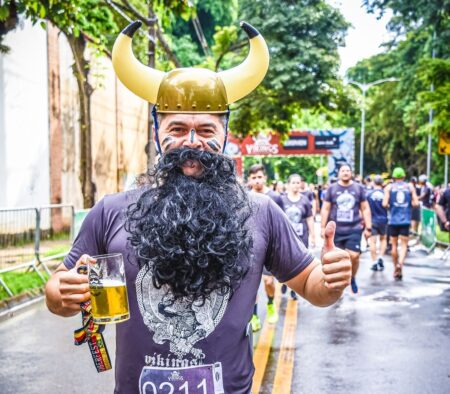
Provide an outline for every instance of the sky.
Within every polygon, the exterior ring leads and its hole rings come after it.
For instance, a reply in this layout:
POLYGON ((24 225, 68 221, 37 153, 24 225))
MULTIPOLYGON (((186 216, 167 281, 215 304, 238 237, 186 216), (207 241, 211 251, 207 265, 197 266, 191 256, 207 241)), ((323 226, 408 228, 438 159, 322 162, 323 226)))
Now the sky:
POLYGON ((339 9, 346 19, 353 26, 348 29, 346 40, 346 46, 339 49, 341 60, 340 74, 344 76, 346 70, 350 67, 355 65, 358 61, 384 51, 380 45, 389 39, 389 34, 386 29, 386 25, 390 18, 391 13, 387 13, 382 19, 378 20, 374 14, 368 14, 362 6, 362 0, 326 0, 331 4, 339 9))

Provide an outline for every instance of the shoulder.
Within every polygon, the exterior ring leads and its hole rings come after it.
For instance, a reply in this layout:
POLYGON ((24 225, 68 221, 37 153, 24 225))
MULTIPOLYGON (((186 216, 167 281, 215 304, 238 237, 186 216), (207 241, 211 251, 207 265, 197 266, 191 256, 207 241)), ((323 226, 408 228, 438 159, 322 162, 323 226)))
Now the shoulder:
POLYGON ((250 202, 257 208, 263 208, 267 209, 267 207, 272 201, 272 200, 268 195, 251 191, 248 194, 250 202))
POLYGON ((120 211, 127 208, 131 204, 136 202, 141 194, 143 193, 143 189, 137 189, 133 190, 106 195, 103 199, 103 206, 106 211, 120 211))

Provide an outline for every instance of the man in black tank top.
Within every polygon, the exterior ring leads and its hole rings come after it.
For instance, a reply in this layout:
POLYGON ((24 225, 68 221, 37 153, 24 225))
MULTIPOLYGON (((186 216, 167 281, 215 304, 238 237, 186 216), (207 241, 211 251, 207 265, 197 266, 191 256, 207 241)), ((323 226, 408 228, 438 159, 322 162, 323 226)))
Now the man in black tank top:
POLYGON ((382 206, 389 209, 389 218, 388 225, 391 247, 391 253, 394 265, 394 279, 398 281, 402 279, 403 275, 402 271, 406 257, 407 252, 412 214, 412 208, 419 206, 419 201, 414 188, 412 184, 404 182, 406 174, 402 167, 398 167, 393 170, 392 177, 395 181, 386 187, 382 206))

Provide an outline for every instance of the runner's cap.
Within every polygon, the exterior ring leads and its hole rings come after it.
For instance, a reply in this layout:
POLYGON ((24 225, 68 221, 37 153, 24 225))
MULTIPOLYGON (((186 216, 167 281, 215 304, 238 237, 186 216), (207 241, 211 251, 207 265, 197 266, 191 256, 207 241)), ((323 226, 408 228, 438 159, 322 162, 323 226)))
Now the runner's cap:
POLYGON ((398 179, 405 178, 406 175, 404 169, 401 167, 396 167, 393 171, 392 176, 393 178, 398 179))

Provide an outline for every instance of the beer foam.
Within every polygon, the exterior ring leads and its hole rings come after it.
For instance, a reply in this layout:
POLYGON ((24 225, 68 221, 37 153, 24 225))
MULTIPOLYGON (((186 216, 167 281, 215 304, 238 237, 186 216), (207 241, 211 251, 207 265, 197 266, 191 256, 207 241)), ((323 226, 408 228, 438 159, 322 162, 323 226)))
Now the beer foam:
POLYGON ((125 283, 119 280, 115 279, 101 279, 101 283, 103 287, 116 287, 125 286, 125 283))

